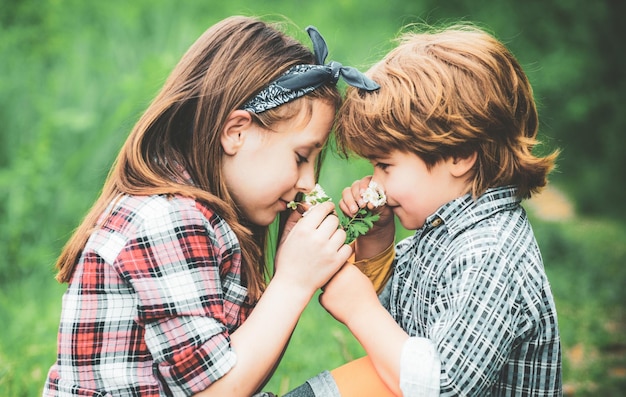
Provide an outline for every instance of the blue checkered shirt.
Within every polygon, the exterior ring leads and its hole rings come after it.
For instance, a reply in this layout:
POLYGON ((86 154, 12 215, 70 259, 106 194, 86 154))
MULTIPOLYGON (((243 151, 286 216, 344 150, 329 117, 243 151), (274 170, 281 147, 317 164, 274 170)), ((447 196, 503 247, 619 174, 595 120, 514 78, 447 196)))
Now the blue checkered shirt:
POLYGON ((513 187, 503 187, 490 190, 475 200, 469 194, 449 202, 428 218, 424 226, 413 235, 397 244, 394 273, 380 299, 397 322, 411 337, 403 349, 401 367, 401 386, 405 396, 425 395, 423 386, 437 381, 434 393, 443 396, 562 396, 561 375, 561 352, 555 305, 538 246, 525 212, 513 187))

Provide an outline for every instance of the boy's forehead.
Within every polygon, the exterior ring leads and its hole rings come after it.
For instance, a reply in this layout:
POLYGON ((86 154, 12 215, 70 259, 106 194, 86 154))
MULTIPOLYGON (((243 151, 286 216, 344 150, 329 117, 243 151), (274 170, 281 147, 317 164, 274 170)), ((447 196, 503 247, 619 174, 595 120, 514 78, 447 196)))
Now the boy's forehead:
POLYGON ((368 160, 371 161, 379 161, 391 158, 393 155, 394 151, 387 151, 384 153, 373 154, 367 157, 368 160))

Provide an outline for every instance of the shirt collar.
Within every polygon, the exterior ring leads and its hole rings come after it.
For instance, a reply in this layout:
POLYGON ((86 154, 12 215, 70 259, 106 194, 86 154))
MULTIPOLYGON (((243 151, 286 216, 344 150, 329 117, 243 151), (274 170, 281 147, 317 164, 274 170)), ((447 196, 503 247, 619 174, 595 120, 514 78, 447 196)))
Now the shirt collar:
POLYGON ((515 208, 520 205, 521 200, 517 195, 517 188, 513 186, 505 186, 490 189, 474 200, 471 194, 467 194, 449 202, 440 207, 435 213, 427 217, 424 228, 436 228, 445 225, 453 235, 456 231, 460 231, 498 212, 515 208))

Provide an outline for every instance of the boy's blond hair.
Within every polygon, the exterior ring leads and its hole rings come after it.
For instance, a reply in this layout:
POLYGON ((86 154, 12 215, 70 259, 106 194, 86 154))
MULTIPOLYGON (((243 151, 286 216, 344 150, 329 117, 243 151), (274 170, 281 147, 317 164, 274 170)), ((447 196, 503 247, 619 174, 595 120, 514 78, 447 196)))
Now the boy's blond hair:
POLYGON ((392 150, 415 153, 430 166, 444 159, 454 157, 462 158, 477 153, 471 184, 471 193, 477 197, 492 186, 517 185, 519 197, 527 198, 544 187, 558 153, 554 152, 544 157, 534 155, 531 150, 537 145, 538 117, 531 86, 519 63, 501 42, 479 28, 471 25, 455 25, 448 28, 421 33, 409 32, 399 37, 399 45, 366 73, 382 87, 376 92, 363 92, 353 88, 347 90, 346 99, 338 117, 337 137, 340 148, 370 159, 380 157, 392 150))

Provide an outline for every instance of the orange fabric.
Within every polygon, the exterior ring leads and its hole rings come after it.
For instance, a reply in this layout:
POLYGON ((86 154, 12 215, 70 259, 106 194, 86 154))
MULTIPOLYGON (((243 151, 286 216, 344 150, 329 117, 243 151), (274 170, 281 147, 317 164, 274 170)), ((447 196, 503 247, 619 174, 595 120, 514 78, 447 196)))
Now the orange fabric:
POLYGON ((330 372, 336 383, 342 397, 395 397, 396 395, 391 392, 379 377, 369 357, 366 356, 348 363, 331 371, 330 372))

